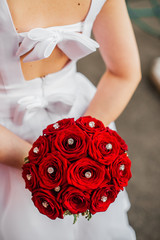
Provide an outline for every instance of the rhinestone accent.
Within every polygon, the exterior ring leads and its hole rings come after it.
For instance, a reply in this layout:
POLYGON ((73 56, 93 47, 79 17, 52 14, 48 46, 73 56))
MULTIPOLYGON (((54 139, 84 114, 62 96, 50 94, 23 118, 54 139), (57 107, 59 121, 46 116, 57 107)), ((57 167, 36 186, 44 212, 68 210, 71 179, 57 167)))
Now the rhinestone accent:
POLYGON ((106 202, 108 198, 106 196, 102 196, 101 199, 101 201, 105 203, 106 202))
POLYGON ((55 123, 53 126, 54 129, 57 129, 61 126, 57 123, 55 123))
POLYGON ((92 122, 89 122, 89 126, 92 128, 96 127, 95 126, 95 122, 94 121, 90 121, 92 122))
POLYGON ((47 171, 48 171, 49 174, 52 174, 54 172, 54 168, 52 167, 48 167, 47 171))
POLYGON ((38 154, 39 150, 38 147, 35 147, 33 150, 34 153, 38 154))
POLYGON ((75 144, 74 143, 74 139, 70 138, 68 140, 68 144, 71 145, 75 144))
POLYGON ((124 164, 119 166, 121 167, 119 169, 122 171, 126 170, 125 169, 125 165, 124 164))
POLYGON ((45 201, 43 203, 42 201, 42 206, 45 208, 47 208, 49 204, 45 201))
POLYGON ((32 177, 31 174, 27 174, 26 177, 28 181, 30 181, 32 177))
POLYGON ((106 145, 106 149, 109 150, 113 149, 112 148, 112 143, 111 145, 110 143, 106 145))
POLYGON ((59 192, 61 188, 59 187, 61 186, 58 186, 53 189, 57 192, 59 192))
POLYGON ((92 175, 90 171, 87 171, 85 174, 86 179, 87 178, 91 178, 92 175))

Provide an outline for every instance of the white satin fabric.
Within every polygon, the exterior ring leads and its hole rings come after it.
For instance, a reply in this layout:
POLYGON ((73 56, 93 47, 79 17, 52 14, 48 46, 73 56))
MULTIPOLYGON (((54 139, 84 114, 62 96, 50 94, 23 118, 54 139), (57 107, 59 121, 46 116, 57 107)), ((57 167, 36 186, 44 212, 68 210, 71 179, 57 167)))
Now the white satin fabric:
MULTIPOLYGON (((95 51, 99 47, 98 43, 87 36, 78 32, 74 32, 73 29, 62 29, 54 27, 49 27, 51 28, 36 28, 26 33, 22 33, 20 34, 21 42, 20 46, 18 49, 16 54, 20 57, 31 50, 33 50, 22 60, 25 62, 35 61, 49 57, 56 46, 57 46, 72 60, 77 60, 95 51)), ((79 26, 77 24, 77 29, 75 29, 80 31, 80 30, 79 26)))
MULTIPOLYGON (((89 222, 81 217, 75 225, 72 224, 73 220, 72 216, 66 216, 64 220, 51 220, 38 212, 31 200, 31 196, 29 191, 25 189, 24 181, 21 176, 21 171, 6 166, 0 165, 0 182, 1 186, 0 195, 0 240, 26 240, 30 239, 49 240, 92 240, 135 240, 135 233, 128 223, 127 214, 130 205, 126 192, 121 192, 115 202, 109 208, 107 212, 95 214, 89 222)), ((26 82, 25 87, 19 86, 13 90, 8 91, 10 98, 1 97, 0 102, 3 98, 4 105, 0 105, 0 110, 3 115, 0 120, 0 123, 21 137, 32 142, 42 133, 42 129, 49 124, 66 117, 73 117, 77 118, 83 114, 94 95, 96 90, 86 77, 76 71, 75 63, 71 62, 61 71, 47 76, 43 79, 39 78, 26 82), (8 117, 12 109, 12 117, 8 117), (1 110, 5 107, 6 111, 1 110)), ((110 128, 115 129, 114 123, 110 123, 110 128)))

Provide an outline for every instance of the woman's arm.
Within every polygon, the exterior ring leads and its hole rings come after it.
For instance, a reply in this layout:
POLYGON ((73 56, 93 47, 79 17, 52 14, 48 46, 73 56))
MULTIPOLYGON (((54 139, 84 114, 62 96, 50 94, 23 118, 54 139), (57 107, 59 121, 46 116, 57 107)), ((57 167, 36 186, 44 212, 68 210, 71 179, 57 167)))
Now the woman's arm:
POLYGON ((21 169, 22 166, 24 162, 24 158, 29 155, 28 154, 28 153, 31 148, 31 144, 30 144, 22 139, 1 125, 0 126, 0 163, 1 163, 15 167, 21 169))
POLYGON ((99 119, 106 125, 115 120, 122 112, 128 103, 134 92, 141 78, 141 72, 139 56, 135 39, 131 24, 126 7, 125 0, 108 0, 103 7, 96 19, 93 27, 93 31, 95 38, 100 45, 100 51, 103 59, 107 67, 106 71, 100 80, 98 85, 96 94, 84 115, 90 115, 99 119))

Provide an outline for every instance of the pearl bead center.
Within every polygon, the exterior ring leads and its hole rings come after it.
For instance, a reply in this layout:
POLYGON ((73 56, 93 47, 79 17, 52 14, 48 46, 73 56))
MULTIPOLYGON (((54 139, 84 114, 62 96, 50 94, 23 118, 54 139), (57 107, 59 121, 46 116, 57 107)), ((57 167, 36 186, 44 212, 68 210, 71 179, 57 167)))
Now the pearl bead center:
POLYGON ((74 139, 73 138, 69 138, 68 141, 68 142, 69 145, 73 145, 74 143, 74 139))
POLYGON ((95 122, 94 121, 90 121, 92 122, 89 122, 89 126, 92 128, 96 127, 95 126, 95 122))
POLYGON ((85 173, 85 177, 89 179, 90 177, 91 179, 92 173, 89 171, 88 171, 85 173))
POLYGON ((47 171, 48 171, 49 174, 52 174, 54 172, 54 168, 52 167, 48 167, 47 171))
POLYGON ((38 147, 35 147, 33 150, 33 152, 37 154, 39 151, 38 147))
POLYGON ((109 150, 113 149, 112 148, 112 144, 110 143, 106 145, 106 149, 109 150))
POLYGON ((108 196, 102 196, 101 199, 102 202, 106 202, 108 198, 106 197, 108 196))
POLYGON ((30 181, 32 177, 31 174, 27 174, 26 177, 28 181, 30 181))
POLYGON ((55 123, 53 126, 54 129, 57 129, 61 126, 57 123, 55 123))
POLYGON ((126 170, 125 169, 125 165, 123 164, 119 166, 121 167, 119 169, 122 171, 126 170))
POLYGON ((45 202, 42 202, 42 206, 45 208, 47 208, 49 204, 48 205, 47 201, 43 201, 45 202))
POLYGON ((53 189, 57 192, 59 192, 61 188, 59 187, 61 186, 58 186, 53 189))

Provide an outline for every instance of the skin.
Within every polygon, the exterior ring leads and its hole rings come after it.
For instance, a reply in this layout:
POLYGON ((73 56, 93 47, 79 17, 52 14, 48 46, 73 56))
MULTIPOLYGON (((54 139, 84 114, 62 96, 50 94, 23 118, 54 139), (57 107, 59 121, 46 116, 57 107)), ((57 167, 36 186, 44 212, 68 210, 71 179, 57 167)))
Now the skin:
MULTIPOLYGON (((85 114, 86 115, 90 115, 99 119, 107 126, 111 122, 117 119, 128 103, 141 79, 141 71, 138 50, 130 21, 124 0, 108 0, 104 5, 101 11, 98 15, 93 26, 93 32, 96 40, 100 45, 100 51, 107 68, 99 82, 96 94, 89 106, 85 114)), ((44 1, 40 0, 7 0, 13 20, 15 26, 18 32, 28 31, 36 27, 45 27, 63 25, 73 24, 84 20, 88 12, 91 2, 91 0, 63 0, 48 0, 44 1)), ((0 162, 17 168, 21 168, 23 164, 23 159, 28 153, 31 147, 31 144, 18 137, 4 127, 0 125, 0 162)), ((23 63, 22 61, 24 56, 20 59, 23 73, 26 81, 34 79, 36 77, 40 77, 50 73, 58 71, 64 67, 70 60, 56 47, 51 56, 47 59, 29 63, 23 63)))

